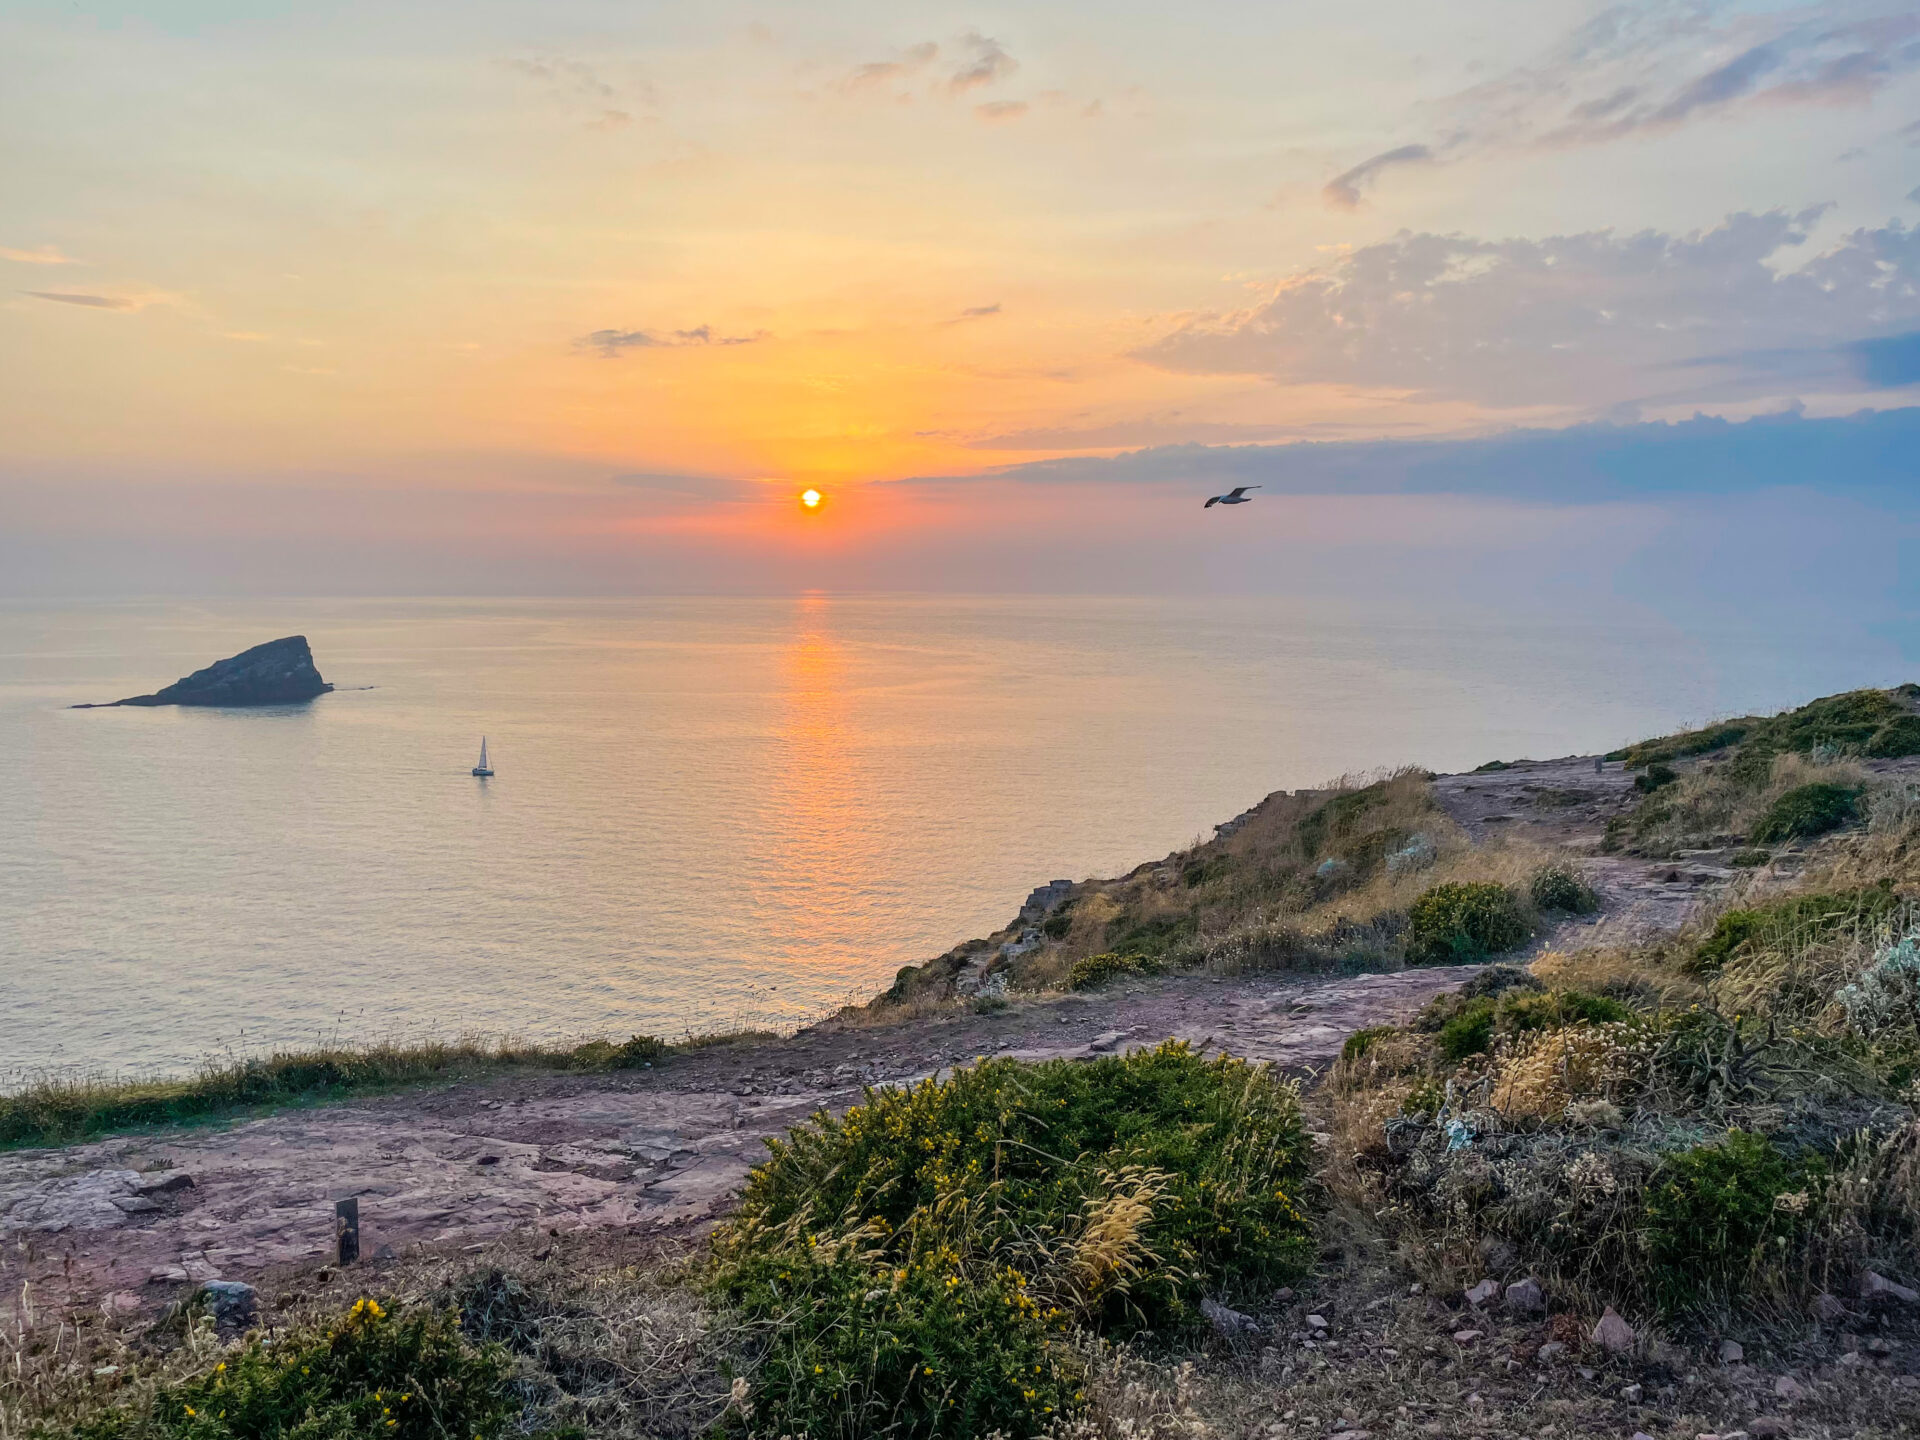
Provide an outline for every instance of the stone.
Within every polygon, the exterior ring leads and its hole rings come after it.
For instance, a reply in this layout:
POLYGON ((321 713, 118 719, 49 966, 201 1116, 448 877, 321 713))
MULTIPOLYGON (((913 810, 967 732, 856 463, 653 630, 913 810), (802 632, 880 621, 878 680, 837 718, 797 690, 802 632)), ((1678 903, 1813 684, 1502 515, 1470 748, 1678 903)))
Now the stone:
POLYGON ((1872 1363, 1857 1351, 1850 1351, 1838 1357, 1836 1364, 1844 1368, 1859 1368, 1872 1363))
POLYGON ((170 1194, 195 1187, 195 1181, 189 1173, 178 1172, 163 1179, 138 1186, 135 1193, 143 1197, 170 1194))
POLYGON ((1774 1390, 1776 1398, 1790 1402, 1804 1399, 1807 1393, 1804 1387, 1790 1376, 1782 1375, 1775 1381, 1774 1390))
POLYGON ((1455 1342, 1463 1346, 1471 1346, 1483 1338, 1484 1332, 1476 1329, 1463 1329, 1453 1333, 1452 1337, 1455 1342))
POLYGON ((1643 1397, 1644 1391, 1642 1386, 1636 1382, 1623 1387, 1620 1393, 1623 1400, 1629 1403, 1638 1404, 1643 1397))
POLYGON ((1104 1032, 1096 1036, 1089 1044, 1089 1049, 1096 1052, 1110 1052, 1116 1049, 1125 1038, 1125 1033, 1117 1030, 1104 1032))
POLYGON ((1791 1433, 1790 1423, 1782 1417, 1767 1415, 1759 1415, 1748 1422, 1748 1433, 1756 1440, 1785 1440, 1791 1433))
POLYGON ((1859 1293, 1863 1299, 1896 1301, 1903 1304, 1920 1303, 1920 1292, 1886 1278, 1873 1271, 1869 1270, 1862 1273, 1859 1284, 1859 1293))
POLYGON ((10 1195, 0 1195, 0 1239, 15 1231, 47 1234, 105 1229, 125 1224, 130 1214, 159 1207, 136 1194, 142 1177, 128 1169, 100 1169, 43 1180, 10 1195))
POLYGON ((238 1281, 210 1280, 201 1285, 199 1293, 207 1297, 210 1312, 215 1322, 216 1330, 224 1334, 241 1332, 251 1326, 257 1311, 257 1293, 253 1286, 238 1281))
POLYGON ((1635 1330, 1609 1305, 1592 1332, 1591 1339, 1611 1353, 1624 1353, 1632 1348, 1636 1340, 1635 1330))
POLYGON ((1307 1315, 1303 1322, 1309 1329, 1318 1330, 1324 1330, 1329 1328, 1329 1323, 1326 1318, 1316 1313, 1307 1315))
POLYGON ((189 1278, 186 1270, 178 1265, 154 1267, 150 1272, 148 1278, 148 1284, 162 1284, 185 1283, 189 1278))
POLYGON ((1718 1352, 1721 1363, 1730 1365, 1742 1363, 1744 1359, 1744 1349, 1739 1343, 1730 1339, 1724 1339, 1720 1344, 1718 1352))
POLYGON ((1508 1308, 1520 1314, 1540 1314, 1546 1311, 1546 1298, 1540 1284, 1531 1276, 1506 1287, 1505 1300, 1508 1308))
POLYGON ((1258 1333, 1260 1326, 1253 1318, 1223 1305, 1209 1298, 1203 1297, 1200 1307, 1201 1313, 1217 1333, 1226 1338, 1233 1338, 1240 1335, 1258 1333))
POLYGON ((1543 1363, 1549 1363, 1562 1357, 1567 1353, 1567 1347, 1564 1343, 1556 1341, 1548 1341, 1540 1346, 1536 1354, 1536 1358, 1543 1363))
POLYGON ((1864 1348, 1872 1354, 1883 1356, 1891 1354, 1894 1349, 1893 1343, 1882 1337, 1877 1336, 1866 1340, 1864 1348))
POLYGON ((1482 1307, 1496 1297, 1500 1292, 1499 1282, 1489 1277, 1484 1279, 1464 1291, 1464 1296, 1468 1304, 1476 1308, 1482 1307))
POLYGON ((1294 1299, 1296 1293, 1292 1287, 1281 1286, 1274 1293, 1273 1298, 1276 1303, 1287 1303, 1294 1299))
POLYGON ((102 706, 84 705, 73 708, 149 707, 166 705, 236 707, 295 704, 309 701, 334 689, 317 671, 305 636, 291 636, 261 644, 195 672, 153 694, 131 697, 102 706))

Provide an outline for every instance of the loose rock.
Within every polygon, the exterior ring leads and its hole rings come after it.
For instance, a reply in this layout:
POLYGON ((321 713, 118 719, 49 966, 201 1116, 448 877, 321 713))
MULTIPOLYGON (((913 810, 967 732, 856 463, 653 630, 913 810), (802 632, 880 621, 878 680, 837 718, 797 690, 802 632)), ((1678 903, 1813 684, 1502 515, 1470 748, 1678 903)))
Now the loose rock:
POLYGON ((1790 1376, 1783 1375, 1776 1380, 1774 1388, 1775 1397, 1790 1402, 1802 1399, 1806 1396, 1806 1389, 1790 1376))
POLYGON ((1719 1359, 1724 1364, 1737 1364, 1744 1362, 1744 1349, 1739 1343, 1730 1339, 1725 1339, 1719 1345, 1719 1359))
POLYGON ((235 1281, 214 1280, 205 1282, 199 1292, 207 1297, 217 1331, 223 1334, 237 1333, 246 1329, 252 1324, 257 1312, 257 1292, 251 1285, 235 1281))
POLYGON ((1506 1287, 1505 1298, 1508 1308, 1523 1314, 1541 1314, 1546 1310, 1546 1299, 1542 1288, 1534 1278, 1528 1277, 1506 1287))
POLYGON ((1636 1337, 1635 1330, 1609 1305, 1591 1335, 1593 1341, 1612 1353, 1624 1353, 1633 1347, 1636 1337))
POLYGON ((1920 1303, 1920 1292, 1890 1280, 1869 1269, 1863 1273, 1859 1283, 1859 1292, 1862 1298, 1870 1300, 1879 1299, 1896 1301, 1903 1304, 1920 1303))
POLYGON ((1486 1305, 1500 1293, 1498 1282, 1491 1278, 1486 1278, 1464 1291, 1466 1302, 1476 1308, 1486 1305))

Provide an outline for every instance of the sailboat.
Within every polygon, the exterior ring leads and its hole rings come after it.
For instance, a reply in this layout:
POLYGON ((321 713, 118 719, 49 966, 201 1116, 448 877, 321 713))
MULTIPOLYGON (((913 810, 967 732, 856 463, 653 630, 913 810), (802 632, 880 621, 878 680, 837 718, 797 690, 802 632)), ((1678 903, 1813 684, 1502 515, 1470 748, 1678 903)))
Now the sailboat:
POLYGON ((473 776, 484 778, 493 776, 495 771, 490 767, 488 759, 486 738, 483 736, 478 763, 474 767, 471 772, 473 776))

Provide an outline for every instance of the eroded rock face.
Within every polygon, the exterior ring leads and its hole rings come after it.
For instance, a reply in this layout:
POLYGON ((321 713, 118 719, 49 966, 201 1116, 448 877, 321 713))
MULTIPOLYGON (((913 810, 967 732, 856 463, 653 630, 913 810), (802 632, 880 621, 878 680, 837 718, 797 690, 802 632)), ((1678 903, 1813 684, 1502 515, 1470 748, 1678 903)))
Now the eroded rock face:
MULTIPOLYGON (((112 701, 113 706, 159 706, 166 705, 236 707, 290 704, 309 700, 334 689, 318 672, 305 636, 289 636, 254 647, 195 672, 153 694, 112 701)), ((112 707, 78 706, 74 708, 108 708, 112 707)))

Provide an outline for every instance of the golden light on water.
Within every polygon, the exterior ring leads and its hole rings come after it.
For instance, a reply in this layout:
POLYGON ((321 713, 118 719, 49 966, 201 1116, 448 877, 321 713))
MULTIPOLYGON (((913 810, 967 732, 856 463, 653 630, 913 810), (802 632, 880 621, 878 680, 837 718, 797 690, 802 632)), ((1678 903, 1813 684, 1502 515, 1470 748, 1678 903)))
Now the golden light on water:
POLYGON ((817 489, 809 488, 801 492, 800 501, 803 507, 810 510, 818 509, 822 503, 824 497, 817 489))

